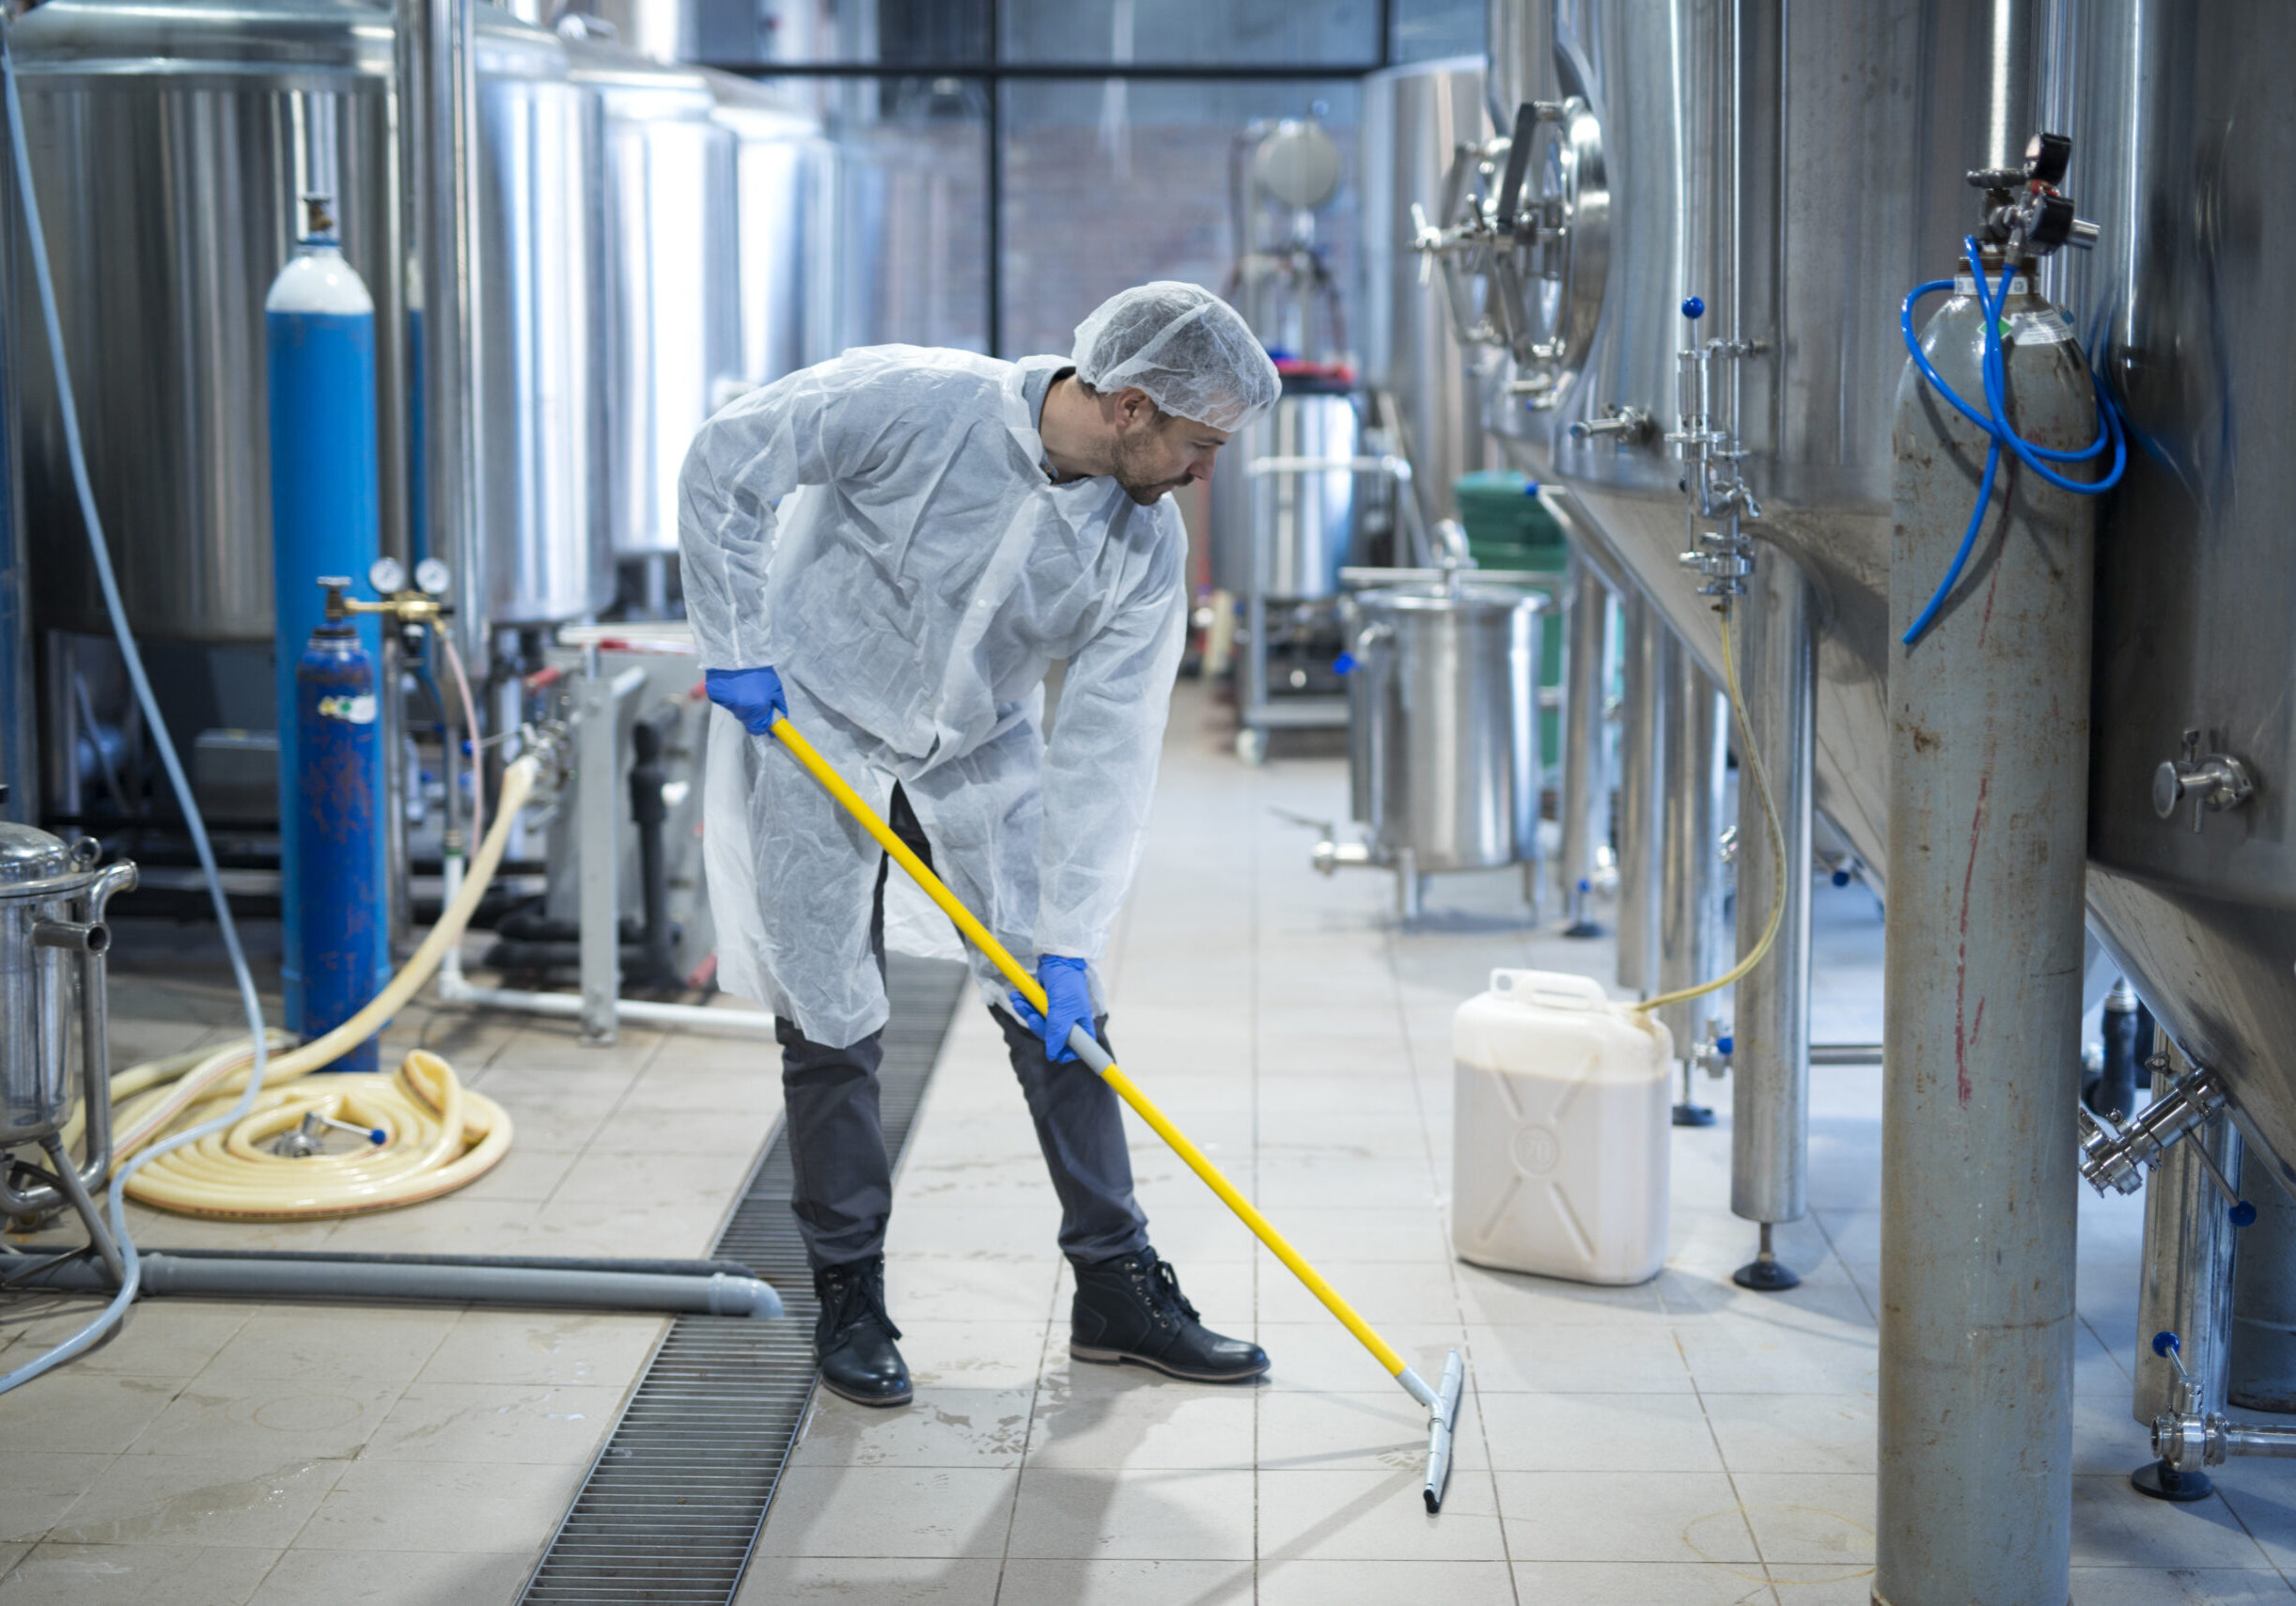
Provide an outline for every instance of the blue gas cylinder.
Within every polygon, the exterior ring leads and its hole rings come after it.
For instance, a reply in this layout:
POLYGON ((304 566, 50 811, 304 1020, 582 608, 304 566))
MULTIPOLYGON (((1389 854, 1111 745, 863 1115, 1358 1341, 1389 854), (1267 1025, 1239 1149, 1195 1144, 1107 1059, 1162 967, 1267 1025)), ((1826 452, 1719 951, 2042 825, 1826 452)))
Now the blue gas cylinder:
MULTIPOLYGON (((307 954, 339 975, 344 962, 332 947, 346 929, 380 929, 385 922, 383 832, 369 828, 359 834, 374 862, 355 882, 369 901, 353 911, 340 904, 348 883, 328 876, 324 888, 304 884, 303 868, 312 861, 300 843, 311 787, 300 744, 304 701, 297 648, 325 623, 322 576, 364 577, 380 554, 375 333, 372 298, 339 249, 323 198, 308 196, 309 227, 270 288, 266 304, 278 729, 286 1025, 307 1038, 341 1019, 306 1006, 307 954)), ((373 812, 383 791, 382 744, 368 729, 361 789, 373 812)), ((352 640, 367 655, 367 706, 375 704, 374 663, 380 657, 379 623, 369 616, 355 623, 352 640)), ((387 982, 387 944, 363 946, 362 1003, 387 982)), ((331 781, 319 787, 320 796, 343 789, 331 781)))
MULTIPOLYGON (((387 959, 387 935, 381 873, 380 727, 375 663, 350 625, 322 626, 312 633, 295 674, 298 787, 294 812, 294 878, 305 906, 295 950, 286 957, 302 977, 303 1018, 298 1028, 308 1040, 350 1019, 376 994, 376 976, 387 959)), ((379 1043, 372 1037, 329 1068, 342 1072, 378 1069, 379 1043)))

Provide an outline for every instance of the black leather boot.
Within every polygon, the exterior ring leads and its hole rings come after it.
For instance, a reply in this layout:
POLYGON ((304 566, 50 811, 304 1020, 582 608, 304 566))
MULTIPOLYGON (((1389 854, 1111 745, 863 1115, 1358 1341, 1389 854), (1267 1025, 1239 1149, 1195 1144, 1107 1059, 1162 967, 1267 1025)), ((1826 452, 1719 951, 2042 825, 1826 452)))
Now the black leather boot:
POLYGON ((1206 1329, 1180 1290, 1172 1266, 1160 1260, 1151 1247, 1137 1253, 1089 1264, 1074 1264, 1077 1286, 1072 1305, 1070 1355, 1077 1360, 1101 1364, 1136 1363, 1191 1381, 1242 1381, 1266 1373, 1271 1362, 1257 1344, 1226 1337, 1206 1329))
POLYGON ((900 1334, 884 1309, 882 1256, 815 1270, 813 1282, 821 1305, 815 1331, 815 1346, 823 1383, 838 1396, 867 1407, 889 1407, 908 1404, 914 1396, 909 1372, 894 1342, 900 1334))

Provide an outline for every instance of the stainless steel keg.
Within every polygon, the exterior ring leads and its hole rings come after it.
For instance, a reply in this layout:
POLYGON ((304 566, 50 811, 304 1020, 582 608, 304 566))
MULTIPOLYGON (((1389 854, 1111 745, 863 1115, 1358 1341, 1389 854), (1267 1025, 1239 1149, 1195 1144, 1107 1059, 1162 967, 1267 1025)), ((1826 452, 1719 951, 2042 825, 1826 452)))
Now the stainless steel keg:
POLYGON ((1359 593, 1353 599, 1352 667, 1350 673, 1351 799, 1356 819, 1368 829, 1373 859, 1395 866, 1407 881, 1427 872, 1496 867, 1537 860, 1540 762, 1537 712, 1540 616, 1547 600, 1537 593, 1486 583, 1408 585, 1359 593))
MULTIPOLYGON (((103 916, 111 897, 136 884, 136 867, 128 862, 98 868, 93 838, 70 845, 27 825, 0 822, 0 1147, 50 1138, 70 1119, 75 1096, 89 1098, 89 1136, 82 1176, 99 1182, 109 1167, 107 1046, 105 1037, 104 958, 110 942, 103 916), (72 1013, 77 1004, 81 1074, 76 1085, 71 1075, 72 1013)), ((0 1213, 24 1215, 62 1201, 45 1185, 18 1194, 0 1181, 0 1213)))

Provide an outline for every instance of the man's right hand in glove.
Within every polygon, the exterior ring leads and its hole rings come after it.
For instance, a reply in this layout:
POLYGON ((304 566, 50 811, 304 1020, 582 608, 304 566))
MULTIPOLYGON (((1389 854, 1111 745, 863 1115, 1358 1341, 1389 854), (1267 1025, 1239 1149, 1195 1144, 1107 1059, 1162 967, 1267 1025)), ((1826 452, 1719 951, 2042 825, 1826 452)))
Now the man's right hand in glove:
POLYGON ((747 669, 706 669, 705 689, 711 701, 733 712, 751 735, 768 735, 774 719, 788 717, 786 695, 776 670, 769 666, 747 669))

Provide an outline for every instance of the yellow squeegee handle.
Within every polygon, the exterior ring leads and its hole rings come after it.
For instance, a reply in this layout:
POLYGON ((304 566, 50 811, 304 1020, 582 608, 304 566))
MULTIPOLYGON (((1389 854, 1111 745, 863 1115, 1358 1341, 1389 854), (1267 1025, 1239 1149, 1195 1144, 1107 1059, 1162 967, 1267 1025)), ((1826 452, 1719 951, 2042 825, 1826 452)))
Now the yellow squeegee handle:
MULTIPOLYGON (((1405 1360, 1373 1330, 1176 1125, 1128 1078, 1086 1030, 1073 1033, 1070 1045, 1370 1352, 1391 1375, 1402 1379, 1408 1371, 1405 1360)), ((1042 988, 785 717, 775 719, 771 732, 905 870, 1040 1015, 1048 1006, 1042 988)), ((1414 1373, 1405 1385, 1420 1381, 1414 1373)))

